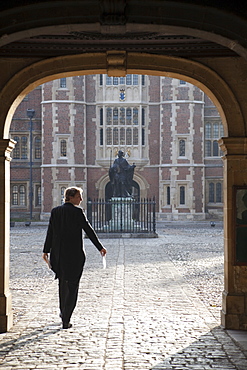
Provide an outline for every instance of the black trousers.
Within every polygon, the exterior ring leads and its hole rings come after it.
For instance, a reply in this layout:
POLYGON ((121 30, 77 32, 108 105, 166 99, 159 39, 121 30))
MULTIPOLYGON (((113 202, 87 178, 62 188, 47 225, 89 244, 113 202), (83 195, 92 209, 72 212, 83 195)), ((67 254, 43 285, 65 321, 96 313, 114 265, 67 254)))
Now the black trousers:
POLYGON ((62 279, 59 278, 59 297, 60 311, 62 318, 63 323, 69 323, 70 321, 71 316, 76 305, 78 294, 79 287, 79 283, 80 279, 74 281, 70 281, 62 279))

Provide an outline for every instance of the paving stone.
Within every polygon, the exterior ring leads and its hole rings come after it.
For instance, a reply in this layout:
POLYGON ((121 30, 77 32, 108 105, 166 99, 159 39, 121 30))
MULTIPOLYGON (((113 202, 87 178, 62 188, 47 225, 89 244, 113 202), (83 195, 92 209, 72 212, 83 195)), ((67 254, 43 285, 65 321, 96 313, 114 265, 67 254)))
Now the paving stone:
MULTIPOLYGON (((235 340, 220 327, 221 294, 223 290, 223 234, 222 225, 217 225, 213 230, 208 223, 166 223, 166 225, 158 228, 159 239, 102 239, 108 251, 107 260, 107 268, 103 271, 101 257, 89 240, 85 239, 87 261, 81 281, 77 306, 72 317, 73 328, 62 331, 58 313, 58 288, 52 272, 46 267, 41 258, 46 228, 41 226, 27 228, 20 226, 11 229, 11 276, 10 284, 12 291, 14 315, 14 327, 7 333, 0 335, 0 368, 7 370, 57 369, 78 370, 222 370, 247 370, 246 352, 237 341, 238 333, 234 332, 235 340)), ((245 343, 245 339, 241 334, 241 342, 245 343)))

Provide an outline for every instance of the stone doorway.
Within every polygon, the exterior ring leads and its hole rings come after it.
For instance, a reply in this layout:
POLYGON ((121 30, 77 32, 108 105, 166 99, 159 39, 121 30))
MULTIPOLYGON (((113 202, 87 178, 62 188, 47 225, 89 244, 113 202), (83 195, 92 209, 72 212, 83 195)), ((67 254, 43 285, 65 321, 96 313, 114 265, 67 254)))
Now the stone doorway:
MULTIPOLYGON (((22 10, 26 16, 20 17, 18 3, 9 12, 7 3, 0 14, 2 21, 2 34, 0 46, 2 52, 1 67, 3 79, 0 83, 0 98, 2 105, 0 113, 1 130, 0 147, 1 151, 0 172, 0 239, 0 331, 7 331, 12 326, 11 297, 8 284, 9 276, 9 170, 10 153, 15 144, 9 140, 10 123, 15 109, 26 94, 36 86, 53 79, 82 74, 103 73, 113 76, 123 76, 129 73, 162 75, 163 74, 190 82, 201 88, 213 101, 220 113, 225 129, 226 137, 221 140, 221 148, 224 154, 224 177, 225 285, 223 296, 222 323, 228 329, 247 329, 247 313, 245 308, 247 297, 247 276, 246 265, 236 265, 234 258, 234 227, 235 223, 233 204, 234 193, 233 186, 246 186, 247 151, 246 124, 247 110, 245 98, 246 92, 247 45, 242 35, 246 33, 247 24, 232 7, 228 13, 219 7, 208 7, 205 14, 205 6, 186 2, 181 3, 159 2, 157 9, 152 9, 152 2, 147 1, 141 14, 135 2, 129 1, 127 7, 125 2, 114 2, 102 1, 100 8, 98 2, 93 1, 88 8, 81 11, 82 2, 75 2, 75 8, 66 8, 76 17, 81 14, 80 18, 70 24, 72 17, 56 18, 62 13, 54 11, 54 2, 44 2, 39 19, 34 19, 32 2, 22 10), (99 46, 90 50, 82 48, 84 54, 73 53, 69 55, 59 50, 56 55, 43 55, 39 48, 39 54, 32 55, 22 52, 18 54, 18 46, 13 43, 30 37, 53 34, 55 37, 64 31, 69 32, 77 32, 78 39, 92 33, 96 41, 100 39, 99 46), (224 47, 225 54, 201 54, 179 55, 170 51, 170 55, 164 55, 164 47, 149 55, 150 45, 142 46, 150 35, 146 34, 147 29, 155 33, 171 34, 200 37, 198 41, 200 46, 207 40, 224 47), (114 34, 123 35, 121 45, 126 39, 129 43, 121 47, 115 41, 114 34), (102 47, 103 39, 107 40, 108 46, 102 47), (182 17, 177 19, 178 9, 182 17)), ((64 9, 65 14, 71 14, 64 9)), ((38 40, 38 45, 43 44, 38 40)))

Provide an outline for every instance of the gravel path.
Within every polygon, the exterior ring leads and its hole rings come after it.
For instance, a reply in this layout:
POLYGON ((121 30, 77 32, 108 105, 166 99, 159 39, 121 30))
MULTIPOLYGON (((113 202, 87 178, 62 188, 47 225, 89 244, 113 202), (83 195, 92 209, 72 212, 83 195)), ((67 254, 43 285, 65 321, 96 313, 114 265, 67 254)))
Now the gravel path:
POLYGON ((223 234, 223 226, 221 222, 216 223, 215 227, 211 227, 209 222, 201 222, 175 225, 176 223, 167 224, 162 230, 162 240, 164 237, 164 245, 167 249, 168 254, 170 259, 183 275, 186 280, 196 291, 199 297, 212 312, 218 315, 222 304, 222 297, 224 278, 224 257, 223 234))
MULTIPOLYGON (((46 227, 33 224, 29 227, 19 226, 11 229, 11 284, 15 326, 7 333, 0 335, 0 368, 7 370, 52 370, 56 369, 75 370, 247 370, 247 351, 225 330, 220 327, 221 296, 223 289, 223 228, 220 222, 213 229, 208 222, 167 222, 158 225, 158 239, 101 239, 108 251, 106 269, 102 269, 102 258, 89 239, 84 239, 87 258, 85 269, 81 280, 77 306, 72 317, 73 327, 67 331, 62 329, 59 315, 57 282, 41 258, 46 231, 46 227)), ((246 334, 242 339, 247 342, 246 334)))
MULTIPOLYGON (((214 228, 210 226, 210 222, 166 222, 168 223, 158 225, 159 243, 161 247, 165 249, 170 259, 186 280, 197 292, 198 296, 211 311, 218 317, 221 305, 221 299, 223 288, 223 227, 222 222, 218 222, 214 228)), ((46 267, 41 258, 42 250, 47 228, 44 226, 33 226, 29 227, 22 226, 11 228, 11 267, 10 284, 13 296, 14 322, 16 323, 21 316, 25 313, 29 305, 38 293, 41 295, 53 281, 53 275, 46 267)), ((92 256, 89 252, 89 264, 92 256)), ((102 241, 107 243, 106 238, 102 241)))

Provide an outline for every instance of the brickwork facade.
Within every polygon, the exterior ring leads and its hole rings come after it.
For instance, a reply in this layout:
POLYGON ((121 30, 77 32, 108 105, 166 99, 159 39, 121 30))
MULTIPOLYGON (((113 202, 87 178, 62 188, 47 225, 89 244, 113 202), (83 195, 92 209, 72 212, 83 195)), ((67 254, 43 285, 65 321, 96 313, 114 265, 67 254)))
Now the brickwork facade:
POLYGON ((104 198, 109 196, 109 183, 108 170, 120 149, 125 152, 128 162, 136 164, 133 187, 133 196, 156 198, 159 219, 202 219, 222 214, 223 173, 221 155, 217 141, 223 134, 221 120, 217 110, 209 98, 198 88, 187 82, 167 77, 128 75, 124 78, 114 78, 103 75, 92 75, 64 78, 46 83, 29 94, 22 102, 16 111, 11 127, 11 137, 18 141, 11 164, 11 219, 28 218, 30 211, 30 188, 33 188, 33 219, 48 219, 52 207, 61 204, 63 191, 68 186, 74 185, 82 187, 84 191, 84 208, 87 198, 104 198), (32 185, 30 181, 30 121, 27 117, 26 110, 31 108, 36 111, 33 120, 32 163, 32 185))
POLYGON ((42 148, 41 127, 42 123, 41 114, 41 87, 34 89, 31 94, 24 98, 21 104, 16 111, 11 124, 10 136, 16 141, 16 146, 15 150, 12 154, 11 171, 11 185, 10 189, 11 203, 11 216, 20 219, 26 219, 30 214, 30 200, 32 197, 32 216, 38 219, 41 212, 41 174, 42 152, 42 148), (32 131, 33 144, 32 157, 32 167, 30 164, 30 131, 32 131), (30 123, 30 119, 27 114, 27 110, 30 108, 34 110, 34 115, 30 123), (32 174, 30 171, 31 166, 32 168, 32 174), (30 197, 30 192, 33 195, 30 197))

